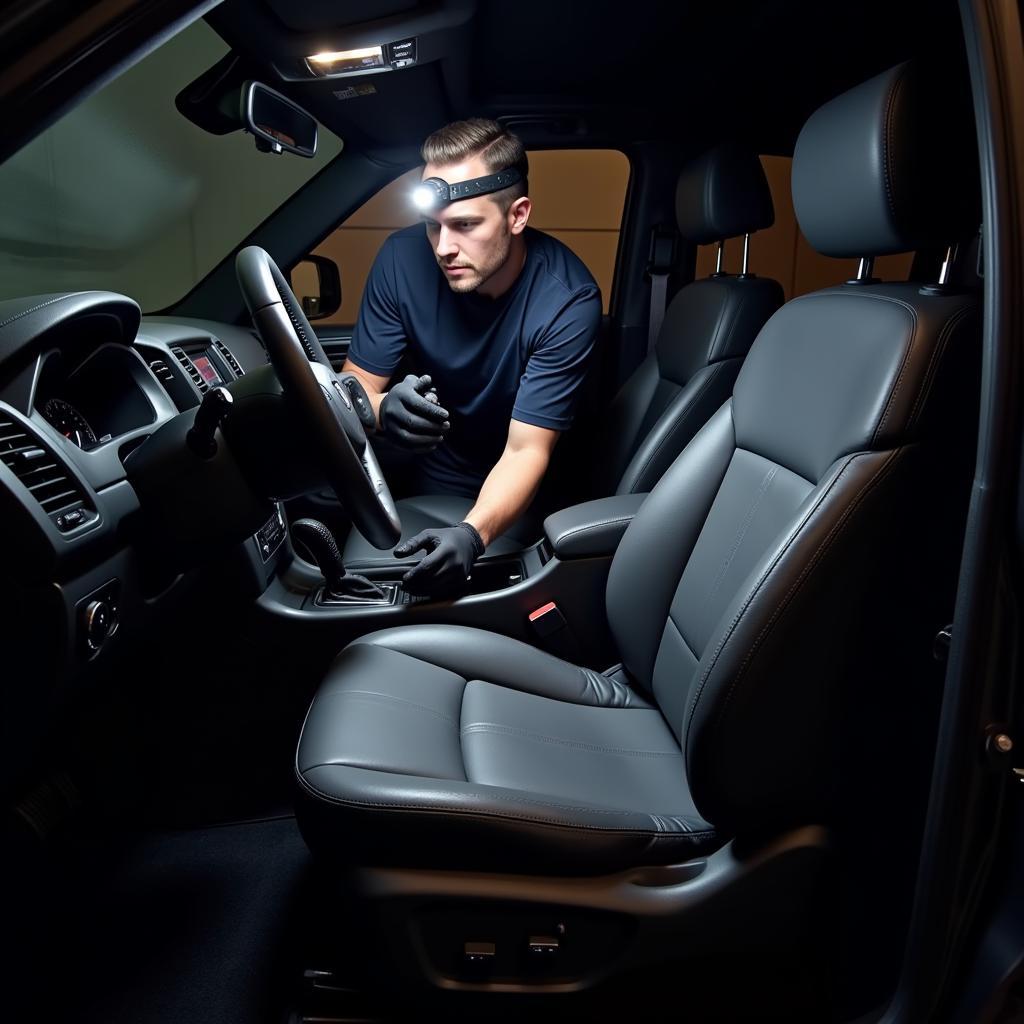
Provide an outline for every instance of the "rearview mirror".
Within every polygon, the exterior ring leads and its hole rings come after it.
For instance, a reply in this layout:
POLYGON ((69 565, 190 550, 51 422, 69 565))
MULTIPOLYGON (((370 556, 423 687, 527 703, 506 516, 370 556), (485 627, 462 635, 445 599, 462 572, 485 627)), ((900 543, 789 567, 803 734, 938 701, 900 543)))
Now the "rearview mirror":
POLYGON ((309 158, 315 156, 317 143, 317 120, 286 97, 259 82, 249 81, 242 86, 240 112, 243 128, 255 136, 257 148, 265 152, 281 153, 285 151, 309 158))

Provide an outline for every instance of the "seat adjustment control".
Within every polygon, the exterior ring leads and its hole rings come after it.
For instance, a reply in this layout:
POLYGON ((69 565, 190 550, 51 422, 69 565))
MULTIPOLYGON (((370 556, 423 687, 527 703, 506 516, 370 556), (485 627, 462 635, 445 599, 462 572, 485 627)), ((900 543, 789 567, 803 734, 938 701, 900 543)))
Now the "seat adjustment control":
POLYGON ((548 959, 553 957, 559 951, 559 940, 556 936, 541 935, 529 936, 528 943, 528 950, 532 958, 541 959, 548 959))
POLYGON ((494 942, 467 941, 464 945, 464 956, 465 960, 468 964, 481 965, 492 962, 496 952, 496 947, 494 942))

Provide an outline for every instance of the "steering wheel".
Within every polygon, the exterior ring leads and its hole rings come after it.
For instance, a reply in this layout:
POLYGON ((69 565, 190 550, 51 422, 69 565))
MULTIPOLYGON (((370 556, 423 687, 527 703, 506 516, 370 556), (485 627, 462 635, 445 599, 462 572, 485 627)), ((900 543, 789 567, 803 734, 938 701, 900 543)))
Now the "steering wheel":
POLYGON ((285 394, 300 413, 329 484, 350 515, 354 525, 369 542, 380 549, 392 548, 400 538, 401 526, 396 506, 348 391, 340 381, 287 282, 267 252, 258 246, 248 246, 237 254, 236 270, 241 292, 285 394))

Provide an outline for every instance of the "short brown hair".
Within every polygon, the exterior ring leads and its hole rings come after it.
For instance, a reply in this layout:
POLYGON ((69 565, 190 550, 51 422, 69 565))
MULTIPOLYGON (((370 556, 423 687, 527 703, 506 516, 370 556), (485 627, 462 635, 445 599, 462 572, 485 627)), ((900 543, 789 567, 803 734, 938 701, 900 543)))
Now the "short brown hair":
POLYGON ((451 123, 432 133, 423 143, 421 155, 425 163, 442 164, 454 164, 478 155, 482 158, 489 173, 496 173, 514 166, 522 176, 520 182, 491 195, 506 211, 513 201, 528 194, 528 158, 521 140, 496 121, 482 118, 472 118, 451 123))

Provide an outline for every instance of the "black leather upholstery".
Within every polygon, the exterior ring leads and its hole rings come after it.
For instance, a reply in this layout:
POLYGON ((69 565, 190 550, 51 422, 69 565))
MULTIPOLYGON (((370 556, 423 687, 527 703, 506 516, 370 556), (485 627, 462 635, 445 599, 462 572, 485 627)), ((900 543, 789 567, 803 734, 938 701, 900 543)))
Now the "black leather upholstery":
POLYGON ((611 427, 603 441, 598 473, 597 492, 624 494, 650 491, 697 431, 729 397, 742 363, 758 331, 783 302, 782 286, 770 278, 714 277, 694 282, 679 291, 670 304, 655 347, 614 398, 609 418, 611 427))
POLYGON ((544 532, 555 556, 561 559, 602 556, 613 554, 625 530, 646 498, 647 494, 627 494, 598 499, 574 505, 548 516, 544 523, 544 532))
POLYGON ((948 477, 921 479, 928 429, 971 429, 951 396, 972 356, 979 308, 973 296, 923 297, 915 285, 834 288, 789 302, 764 328, 737 382, 734 398, 713 417, 660 481, 623 536, 609 575, 607 614, 624 666, 657 702, 684 748, 697 806, 715 825, 737 828, 820 811, 831 782, 830 746, 839 729, 830 703, 840 688, 845 664, 833 654, 855 643, 854 622, 871 637, 870 610, 850 611, 862 583, 881 570, 889 575, 887 586, 898 592, 920 567, 873 563, 891 550, 883 541, 910 537, 958 479, 951 464, 948 477))
MULTIPOLYGON (((915 284, 842 286, 789 302, 764 327, 737 379, 734 395, 695 436, 644 502, 619 542, 606 589, 607 616, 622 665, 601 675, 531 652, 503 637, 445 627, 410 627, 376 633, 344 651, 308 717, 298 754, 303 826, 314 847, 338 856, 521 872, 601 872, 706 852, 731 835, 756 835, 830 818, 848 741, 875 755, 871 717, 862 717, 866 732, 849 738, 845 710, 853 699, 884 712, 885 686, 902 684, 895 644, 920 654, 920 638, 901 628, 904 611, 929 600, 934 551, 956 551, 959 510, 967 490, 979 309, 976 296, 922 294, 915 284)), ((899 107, 887 130, 900 134, 908 108, 899 107)), ((873 182, 883 192, 889 181, 880 169, 873 182)))
POLYGON ((768 228, 774 223, 774 209, 767 181, 757 154, 730 142, 715 148, 689 162, 681 173, 676 190, 676 215, 679 231, 683 237, 699 245, 726 239, 768 228))
MULTIPOLYGON (((596 449, 594 477, 597 494, 629 494, 649 491, 690 439, 730 395, 741 364, 758 330, 783 302, 782 286, 770 278, 718 276, 694 282, 680 290, 669 304, 654 349, 613 398, 606 430, 596 449)), ((682 171, 677 188, 676 205, 681 235, 697 243, 754 231, 773 224, 774 213, 767 181, 757 155, 728 144, 695 159, 682 171)), ((398 501, 404 539, 428 526, 451 525, 461 520, 472 506, 472 500, 429 495, 398 501)), ((537 523, 520 523, 489 546, 488 553, 501 554, 520 549, 538 538, 537 523)), ((353 530, 343 552, 347 563, 357 564, 387 559, 353 530)))
POLYGON ((947 68, 926 73, 919 65, 900 64, 826 104, 810 118, 799 135, 794 154, 792 181, 794 208, 805 237, 818 252, 833 257, 854 257, 911 251, 932 244, 948 244, 976 230, 979 224, 976 149, 967 90, 950 88, 947 68))
POLYGON ((431 626, 382 631, 363 638, 342 651, 310 709, 300 742, 297 765, 304 798, 299 821, 313 849, 345 847, 347 856, 388 863, 414 863, 479 869, 544 862, 565 873, 583 873, 620 864, 688 858, 719 845, 714 832, 698 815, 689 797, 679 748, 659 711, 622 682, 590 670, 578 668, 517 641, 467 627, 431 626))

